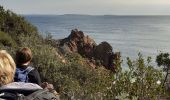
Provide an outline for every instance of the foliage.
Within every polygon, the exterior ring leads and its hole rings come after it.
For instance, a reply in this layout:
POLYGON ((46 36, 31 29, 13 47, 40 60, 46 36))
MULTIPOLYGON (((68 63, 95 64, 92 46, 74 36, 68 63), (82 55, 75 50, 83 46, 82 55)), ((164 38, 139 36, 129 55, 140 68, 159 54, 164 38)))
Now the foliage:
POLYGON ((20 34, 27 34, 31 35, 33 34, 39 36, 37 31, 36 27, 35 27, 24 19, 24 17, 20 16, 19 16, 11 11, 9 10, 4 10, 2 6, 0 6, 0 31, 10 34, 13 38, 14 40, 19 39, 16 37, 20 34))
POLYGON ((160 66, 164 66, 164 68, 169 69, 170 67, 170 62, 169 53, 161 53, 157 56, 156 61, 159 67, 160 66))
POLYGON ((127 58, 128 70, 127 70, 123 72, 122 71, 118 73, 115 74, 115 79, 112 86, 111 85, 111 90, 113 94, 108 96, 112 96, 112 98, 116 98, 115 99, 121 96, 123 92, 123 99, 125 95, 126 93, 126 99, 130 99, 130 100, 134 98, 138 98, 140 100, 150 99, 153 100, 158 99, 159 95, 164 93, 163 89, 160 84, 157 84, 157 81, 162 80, 162 73, 160 70, 156 69, 152 66, 150 65, 151 59, 149 56, 147 59, 147 63, 145 64, 144 60, 141 54, 139 54, 139 58, 134 61, 130 60, 130 58, 127 58))
POLYGON ((169 81, 170 81, 169 79, 168 81, 168 75, 170 74, 169 69, 170 71, 170 62, 169 53, 161 53, 157 56, 156 61, 158 65, 159 66, 163 66, 163 71, 166 73, 165 78, 162 85, 166 87, 167 92, 169 92, 170 93, 169 81))
POLYGON ((1 43, 5 46, 9 46, 16 47, 16 44, 14 40, 13 40, 11 36, 6 33, 0 31, 0 43, 1 43))

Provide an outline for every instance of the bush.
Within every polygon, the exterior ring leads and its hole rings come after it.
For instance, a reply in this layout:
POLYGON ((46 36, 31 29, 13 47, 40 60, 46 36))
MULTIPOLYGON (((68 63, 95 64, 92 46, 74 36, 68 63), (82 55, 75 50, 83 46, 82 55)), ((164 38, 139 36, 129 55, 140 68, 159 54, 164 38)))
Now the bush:
POLYGON ((151 59, 152 58, 148 57, 146 63, 145 62, 141 54, 139 52, 139 58, 134 61, 133 61, 129 58, 127 58, 127 62, 129 70, 123 71, 125 72, 120 72, 115 75, 115 83, 112 87, 112 91, 114 91, 115 98, 116 97, 117 97, 123 93, 127 94, 126 95, 126 98, 130 99, 134 98, 138 98, 140 100, 146 100, 144 99, 151 100, 158 100, 160 95, 164 95, 164 89, 160 83, 159 85, 159 80, 161 83, 162 79, 162 75, 163 75, 161 70, 156 69, 152 66, 150 65, 151 59))
POLYGON ((7 46, 16 47, 16 43, 11 37, 11 36, 6 33, 0 31, 0 43, 4 45, 5 46, 7 46))
POLYGON ((15 40, 18 40, 18 37, 17 36, 21 34, 25 34, 30 35, 35 34, 33 35, 41 36, 38 33, 37 28, 25 20, 24 17, 18 15, 9 10, 6 10, 2 8, 4 7, 0 6, 0 31, 7 33, 15 40))

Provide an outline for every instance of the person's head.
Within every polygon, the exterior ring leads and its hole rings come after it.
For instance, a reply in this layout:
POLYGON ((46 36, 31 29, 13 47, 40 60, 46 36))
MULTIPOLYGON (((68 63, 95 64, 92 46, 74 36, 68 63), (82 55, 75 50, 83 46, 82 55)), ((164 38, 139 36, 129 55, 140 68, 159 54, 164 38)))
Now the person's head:
POLYGON ((18 65, 22 65, 26 63, 29 63, 32 59, 32 53, 30 49, 25 47, 21 49, 16 52, 16 64, 18 65))
POLYGON ((13 81, 16 67, 15 63, 12 57, 4 50, 0 50, 0 86, 5 85, 12 82, 13 81))

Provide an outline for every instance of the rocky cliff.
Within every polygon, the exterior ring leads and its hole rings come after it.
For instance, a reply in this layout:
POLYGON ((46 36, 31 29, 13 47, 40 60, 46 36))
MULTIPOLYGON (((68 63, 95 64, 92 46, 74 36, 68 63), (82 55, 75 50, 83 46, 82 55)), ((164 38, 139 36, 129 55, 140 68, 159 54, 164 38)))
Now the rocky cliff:
POLYGON ((104 41, 105 42, 102 42, 98 45, 96 44, 94 40, 87 35, 87 36, 81 31, 77 30, 79 29, 75 29, 73 30, 72 30, 70 35, 67 37, 63 39, 57 40, 55 40, 56 47, 57 45, 59 49, 60 47, 60 51, 66 53, 64 52, 74 53, 78 53, 82 56, 89 59, 89 62, 93 64, 90 65, 93 65, 100 64, 106 68, 114 71, 115 70, 115 66, 114 61, 115 60, 119 57, 120 57, 120 53, 115 53, 114 54, 113 49, 109 43, 104 41))

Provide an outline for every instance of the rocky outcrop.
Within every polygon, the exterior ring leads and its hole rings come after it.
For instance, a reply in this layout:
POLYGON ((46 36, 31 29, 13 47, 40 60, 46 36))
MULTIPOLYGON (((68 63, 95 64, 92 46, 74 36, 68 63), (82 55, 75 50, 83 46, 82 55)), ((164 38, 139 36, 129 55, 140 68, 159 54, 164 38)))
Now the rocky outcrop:
POLYGON ((114 56, 113 58, 113 53, 112 48, 110 44, 106 42, 103 42, 101 43, 95 47, 93 54, 94 52, 94 58, 100 60, 103 66, 104 65, 106 67, 111 67, 110 63, 112 63, 114 56))
POLYGON ((91 64, 94 68, 94 63, 95 65, 98 61, 102 64, 101 65, 105 66, 105 68, 109 69, 114 70, 115 65, 114 64, 113 62, 116 57, 116 56, 113 52, 113 50, 111 46, 108 42, 101 42, 98 46, 93 39, 88 36, 85 36, 83 32, 81 31, 77 31, 79 30, 75 29, 73 30, 72 30, 70 35, 66 38, 59 40, 56 41, 57 46, 61 49, 62 52, 74 52, 78 53, 84 57, 85 57, 92 61, 93 64, 91 64))
POLYGON ((77 31, 79 30, 75 29, 73 30, 72 30, 70 35, 67 38, 63 39, 62 39, 58 41, 57 42, 60 48, 65 49, 62 51, 72 52, 76 52, 80 54, 85 57, 91 58, 93 55, 93 51, 96 46, 96 45, 95 41, 88 36, 85 36, 83 32, 81 31, 77 31))

